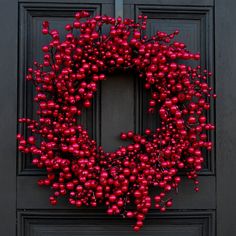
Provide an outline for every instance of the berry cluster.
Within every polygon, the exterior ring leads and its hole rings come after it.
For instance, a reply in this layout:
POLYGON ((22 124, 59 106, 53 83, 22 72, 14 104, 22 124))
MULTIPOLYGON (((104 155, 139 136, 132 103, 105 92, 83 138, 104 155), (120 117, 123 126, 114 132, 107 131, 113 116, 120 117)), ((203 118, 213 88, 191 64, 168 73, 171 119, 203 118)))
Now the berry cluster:
POLYGON ((195 190, 198 191, 198 172, 202 167, 204 161, 203 149, 211 150, 212 145, 207 136, 208 131, 214 129, 214 125, 207 122, 206 111, 210 109, 210 97, 215 97, 206 80, 212 75, 206 71, 201 71, 200 67, 193 68, 179 61, 188 60, 199 60, 200 55, 188 52, 184 43, 173 40, 178 31, 171 34, 159 31, 151 37, 144 36, 147 22, 147 16, 139 16, 138 24, 131 19, 114 18, 107 16, 97 16, 90 18, 88 13, 84 11, 76 13, 74 22, 65 26, 66 35, 63 39, 57 30, 50 29, 48 21, 43 22, 42 33, 51 37, 49 44, 42 47, 44 58, 42 63, 34 62, 33 68, 29 68, 26 79, 33 82, 36 90, 34 102, 38 104, 38 120, 33 120, 29 118, 20 118, 19 122, 25 123, 32 134, 27 138, 20 134, 17 135, 19 151, 34 154, 33 164, 39 168, 45 168, 47 172, 47 177, 38 181, 39 185, 51 186, 54 194, 49 198, 52 205, 56 204, 59 196, 68 196, 68 203, 80 208, 82 205, 95 207, 99 204, 106 204, 108 215, 119 215, 137 220, 133 230, 138 231, 143 225, 144 219, 152 204, 162 212, 172 205, 172 199, 167 197, 169 192, 176 189, 181 182, 180 171, 195 182, 195 190), (107 75, 117 70, 133 70, 139 78, 145 81, 145 89, 150 90, 151 95, 148 112, 159 112, 161 123, 160 127, 155 130, 146 129, 143 134, 137 134, 132 131, 120 134, 122 140, 132 139, 132 144, 120 147, 117 151, 107 153, 89 136, 87 131, 78 122, 78 117, 82 115, 83 110, 90 107, 99 82, 105 80, 107 75), (153 204, 149 191, 153 186, 157 189, 153 204), (109 29, 109 34, 102 33, 105 24, 109 29), (36 143, 40 135, 41 141, 36 143))

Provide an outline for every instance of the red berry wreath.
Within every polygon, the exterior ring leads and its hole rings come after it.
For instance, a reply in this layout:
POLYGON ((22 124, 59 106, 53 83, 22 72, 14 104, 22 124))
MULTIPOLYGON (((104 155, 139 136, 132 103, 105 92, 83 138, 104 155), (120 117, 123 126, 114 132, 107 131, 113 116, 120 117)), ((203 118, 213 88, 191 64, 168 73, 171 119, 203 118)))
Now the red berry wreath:
POLYGON ((29 68, 26 79, 33 82, 37 93, 33 100, 38 104, 38 121, 27 118, 20 118, 19 122, 25 122, 32 135, 25 139, 21 134, 17 135, 20 151, 33 154, 33 164, 40 168, 45 168, 48 176, 37 184, 49 186, 53 189, 53 195, 49 198, 52 205, 56 204, 58 196, 66 195, 70 204, 80 207, 84 205, 95 207, 99 204, 105 203, 108 215, 120 215, 124 217, 137 219, 133 229, 138 230, 143 226, 143 222, 152 204, 150 193, 150 188, 157 188, 154 206, 162 212, 172 205, 172 199, 168 198, 167 193, 177 188, 181 181, 180 172, 186 174, 188 178, 193 180, 196 185, 195 190, 198 191, 198 172, 202 167, 204 161, 203 149, 211 150, 212 145, 207 136, 208 130, 213 130, 214 126, 207 121, 206 110, 210 109, 209 101, 212 89, 208 85, 207 80, 211 74, 205 70, 201 72, 200 67, 191 68, 178 60, 198 60, 201 55, 188 52, 184 43, 172 40, 179 31, 169 34, 159 31, 150 38, 144 35, 147 17, 139 16, 138 24, 131 19, 113 18, 109 16, 97 16, 90 18, 88 13, 83 11, 76 13, 74 22, 65 26, 67 33, 64 39, 60 38, 58 30, 50 30, 48 21, 43 22, 42 34, 51 36, 51 42, 42 48, 44 55, 43 63, 34 62, 34 68, 29 68), (121 139, 130 139, 134 142, 127 146, 120 147, 117 151, 108 153, 104 151, 102 147, 97 147, 96 143, 78 121, 78 116, 81 116, 83 107, 90 107, 99 82, 106 79, 106 75, 111 73, 115 70, 134 70, 141 79, 145 80, 145 89, 150 90, 151 96, 148 112, 152 113, 158 108, 161 122, 160 127, 155 130, 146 129, 144 134, 137 134, 131 131, 121 134, 121 139), (109 25, 109 34, 103 34, 102 30, 104 25, 109 25), (36 144, 37 135, 41 137, 40 143, 36 144))

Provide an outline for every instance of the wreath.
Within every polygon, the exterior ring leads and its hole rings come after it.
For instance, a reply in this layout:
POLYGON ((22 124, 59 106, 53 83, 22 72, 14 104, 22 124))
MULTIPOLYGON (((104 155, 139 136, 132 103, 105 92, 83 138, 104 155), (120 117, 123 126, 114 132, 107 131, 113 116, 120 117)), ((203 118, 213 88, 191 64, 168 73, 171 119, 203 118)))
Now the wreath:
POLYGON ((66 33, 65 38, 61 37, 58 31, 50 28, 47 21, 43 22, 42 33, 51 37, 49 44, 42 47, 44 58, 42 63, 34 62, 34 66, 28 69, 26 79, 33 82, 36 92, 34 102, 38 104, 38 119, 20 118, 19 123, 25 123, 31 135, 17 135, 19 150, 24 153, 30 153, 34 156, 33 163, 36 167, 46 169, 47 174, 46 178, 38 180, 38 184, 52 187, 53 194, 50 198, 50 204, 55 205, 59 196, 67 196, 69 204, 79 207, 84 206, 95 207, 100 204, 106 204, 108 215, 121 215, 125 218, 132 218, 136 220, 133 227, 136 232, 143 226, 144 219, 152 204, 162 212, 172 205, 172 200, 168 195, 169 191, 177 190, 183 173, 190 179, 194 181, 196 191, 198 191, 198 173, 202 168, 204 160, 204 149, 210 150, 212 146, 207 134, 214 129, 214 125, 208 122, 206 114, 210 107, 210 98, 215 96, 207 81, 212 74, 198 66, 194 68, 183 63, 190 60, 199 60, 200 55, 188 51, 185 44, 174 40, 179 31, 169 34, 158 31, 151 38, 145 35, 147 16, 139 15, 137 24, 131 19, 114 18, 109 16, 100 16, 90 17, 88 12, 83 11, 75 14, 74 22, 65 26, 66 33), (141 134, 130 131, 121 133, 120 138, 124 140, 131 140, 132 144, 120 147, 115 152, 105 152, 102 147, 98 147, 95 140, 90 137, 86 129, 78 122, 78 118, 84 110, 90 108, 99 83, 116 70, 131 70, 137 73, 140 80, 144 80, 144 88, 150 91, 151 96, 147 112, 151 113, 158 112, 161 120, 160 127, 155 130, 147 129, 141 134), (151 197, 150 188, 155 188, 155 196, 151 197), (104 26, 109 29, 107 33, 103 33, 104 26))

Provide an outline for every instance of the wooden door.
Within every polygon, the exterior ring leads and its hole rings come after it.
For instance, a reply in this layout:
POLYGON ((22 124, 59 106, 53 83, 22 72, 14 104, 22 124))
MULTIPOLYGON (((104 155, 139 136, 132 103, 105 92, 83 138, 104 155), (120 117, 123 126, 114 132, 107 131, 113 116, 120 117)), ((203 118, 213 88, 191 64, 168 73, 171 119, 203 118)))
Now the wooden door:
MULTIPOLYGON (((196 1, 188 0, 87 0, 69 1, 55 0, 27 0, 23 1, 11 0, 2 0, 0 9, 1 41, 0 46, 1 50, 0 63, 1 74, 0 99, 0 154, 0 184, 1 188, 0 203, 0 236, 37 236, 113 235, 184 236, 231 236, 236 235, 236 210, 235 205, 236 191, 234 187, 236 176, 235 168, 236 164, 236 128, 234 122, 236 118, 235 75, 236 62, 235 58, 236 52, 235 42, 236 32, 234 25, 236 5, 235 0, 200 0, 196 1), (31 157, 17 153, 15 136, 18 130, 24 131, 24 127, 17 125, 17 117, 34 116, 36 111, 32 101, 34 92, 32 86, 25 82, 24 75, 33 58, 40 59, 40 47, 46 43, 47 39, 40 34, 40 28, 43 20, 48 19, 54 27, 60 30, 66 23, 70 21, 74 13, 80 10, 86 10, 93 14, 104 14, 114 16, 122 16, 136 19, 140 13, 148 16, 147 32, 149 36, 158 29, 169 32, 179 28, 181 34, 177 37, 187 43, 189 49, 194 52, 198 51, 202 54, 201 65, 214 73, 212 84, 218 95, 217 104, 212 104, 214 109, 208 116, 211 121, 216 122, 217 130, 211 137, 215 145, 213 152, 207 153, 205 166, 200 175, 200 193, 194 193, 192 183, 185 179, 179 189, 179 194, 174 197, 174 206, 165 213, 160 213, 154 209, 148 214, 144 228, 138 233, 133 233, 131 226, 132 222, 116 217, 107 216, 103 207, 96 209, 77 209, 67 206, 63 198, 56 207, 50 206, 48 200, 51 190, 37 187, 36 181, 45 173, 34 168, 31 164, 31 157)), ((93 110, 89 110, 83 118, 83 122, 93 137, 109 151, 115 150, 117 146, 122 144, 118 137, 120 132, 133 129, 140 133, 146 127, 155 128, 159 117, 149 117, 145 112, 147 105, 145 101, 147 94, 132 73, 122 74, 118 73, 113 75, 106 81, 102 83, 93 106, 93 110)))

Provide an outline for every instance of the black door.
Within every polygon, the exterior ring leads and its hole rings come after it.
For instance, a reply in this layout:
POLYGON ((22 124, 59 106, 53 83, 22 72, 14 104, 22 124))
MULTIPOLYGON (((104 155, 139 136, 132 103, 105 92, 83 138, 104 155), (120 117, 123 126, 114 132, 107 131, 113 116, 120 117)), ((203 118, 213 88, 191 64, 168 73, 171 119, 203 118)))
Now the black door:
MULTIPOLYGON (((236 176, 235 168, 236 164, 236 130, 234 120, 236 116, 235 70, 236 66, 236 49, 235 44, 236 30, 234 24, 236 20, 236 2, 232 0, 200 0, 196 1, 186 0, 77 0, 54 0, 48 1, 44 0, 32 1, 2 0, 0 10, 1 24, 0 65, 1 78, 0 95, 0 154, 0 185, 1 189, 0 202, 0 236, 34 236, 117 235, 199 236, 236 236, 236 228, 235 224, 236 214, 235 200, 236 196, 235 184, 236 176), (205 166, 200 175, 200 193, 195 193, 191 182, 186 179, 179 188, 179 193, 174 199, 174 206, 165 213, 160 213, 154 209, 149 213, 142 230, 137 234, 132 231, 131 222, 117 218, 107 217, 104 209, 77 209, 67 206, 65 201, 61 200, 56 207, 50 206, 48 200, 50 193, 49 189, 39 188, 36 183, 44 173, 34 168, 31 164, 31 157, 20 154, 16 150, 16 138, 17 129, 24 130, 24 127, 17 126, 17 117, 34 116, 36 108, 32 105, 33 87, 25 82, 24 75, 33 58, 40 59, 40 47, 45 44, 47 39, 40 34, 42 20, 49 19, 54 27, 60 30, 66 23, 70 21, 74 13, 80 10, 86 10, 92 14, 104 14, 114 16, 122 16, 136 19, 140 13, 148 16, 147 32, 150 36, 157 29, 169 32, 180 29, 179 39, 185 41, 191 51, 195 52, 200 51, 202 55, 200 64, 214 73, 212 84, 218 95, 217 104, 212 104, 215 109, 209 115, 210 120, 216 123, 217 129, 211 138, 216 146, 213 152, 207 155, 205 166)), ((93 111, 89 110, 83 120, 91 135, 109 151, 113 150, 122 143, 117 136, 122 131, 133 129, 140 132, 148 126, 154 128, 154 124, 158 117, 150 118, 146 113, 145 92, 132 74, 118 74, 112 76, 102 84, 97 96, 93 111)))

